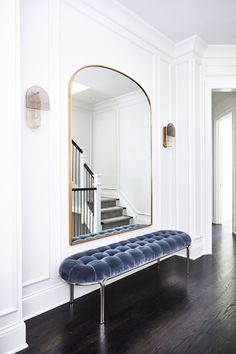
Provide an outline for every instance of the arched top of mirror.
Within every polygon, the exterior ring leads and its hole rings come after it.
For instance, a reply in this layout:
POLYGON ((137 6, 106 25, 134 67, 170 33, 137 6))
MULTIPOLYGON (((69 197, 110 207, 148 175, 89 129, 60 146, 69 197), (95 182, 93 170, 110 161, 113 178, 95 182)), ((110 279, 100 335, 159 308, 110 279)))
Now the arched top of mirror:
POLYGON ((152 196, 151 173, 151 112, 150 101, 146 93, 138 83, 126 75, 116 70, 101 66, 86 66, 74 73, 69 83, 69 224, 70 244, 75 244, 130 231, 148 226, 152 223, 152 196))

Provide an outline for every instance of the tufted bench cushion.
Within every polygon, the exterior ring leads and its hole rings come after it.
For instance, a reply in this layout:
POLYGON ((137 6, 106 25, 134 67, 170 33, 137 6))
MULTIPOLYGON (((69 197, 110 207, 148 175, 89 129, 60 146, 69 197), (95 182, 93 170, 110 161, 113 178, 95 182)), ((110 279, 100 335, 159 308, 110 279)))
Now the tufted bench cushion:
POLYGON ((190 236, 183 232, 171 230, 164 230, 133 238, 94 249, 91 249, 71 256, 65 259, 62 263, 59 270, 60 276, 69 283, 83 285, 97 283, 110 278, 154 260, 168 255, 190 246, 191 242, 190 236))

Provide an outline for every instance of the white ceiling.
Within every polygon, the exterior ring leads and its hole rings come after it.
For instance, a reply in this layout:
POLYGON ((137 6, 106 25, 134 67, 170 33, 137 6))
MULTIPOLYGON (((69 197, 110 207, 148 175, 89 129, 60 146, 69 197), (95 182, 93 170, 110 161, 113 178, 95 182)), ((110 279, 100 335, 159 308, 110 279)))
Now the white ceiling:
POLYGON ((134 82, 125 76, 113 70, 97 67, 91 67, 81 70, 74 79, 74 80, 79 83, 89 87, 89 89, 80 92, 73 95, 73 99, 75 99, 84 102, 93 104, 107 100, 107 99, 117 97, 134 91, 139 90, 139 86, 134 82))
POLYGON ((236 0, 121 0, 117 1, 138 15, 147 22, 153 26, 175 42, 181 41, 193 35, 198 35, 209 44, 236 44, 236 0))

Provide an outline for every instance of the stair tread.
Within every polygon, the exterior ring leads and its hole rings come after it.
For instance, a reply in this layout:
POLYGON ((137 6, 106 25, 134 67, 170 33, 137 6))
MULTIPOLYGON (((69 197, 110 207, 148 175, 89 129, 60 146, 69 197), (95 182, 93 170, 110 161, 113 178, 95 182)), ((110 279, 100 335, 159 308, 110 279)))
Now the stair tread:
POLYGON ((115 201, 119 200, 119 198, 111 197, 101 197, 101 201, 104 202, 115 201))
POLYGON ((115 206, 111 207, 101 208, 101 212, 106 212, 110 211, 113 212, 111 211, 123 210, 124 208, 120 206, 115 206))
POLYGON ((116 217, 105 219, 103 219, 102 222, 103 224, 107 224, 117 222, 131 219, 133 217, 127 216, 118 216, 120 217, 116 217))

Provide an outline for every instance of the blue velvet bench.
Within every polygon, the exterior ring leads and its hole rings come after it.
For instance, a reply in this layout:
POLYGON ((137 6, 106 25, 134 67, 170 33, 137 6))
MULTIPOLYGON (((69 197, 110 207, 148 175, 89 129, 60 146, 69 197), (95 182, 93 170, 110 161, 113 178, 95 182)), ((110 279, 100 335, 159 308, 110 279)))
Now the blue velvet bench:
POLYGON ((94 249, 75 254, 67 258, 61 263, 59 271, 60 275, 70 286, 70 303, 72 304, 74 300, 74 285, 89 285, 100 284, 100 324, 104 323, 104 306, 105 284, 108 280, 148 264, 156 262, 159 264, 161 258, 169 255, 181 250, 186 249, 187 255, 187 274, 189 274, 189 247, 191 243, 191 237, 184 232, 171 230, 164 230, 140 236, 94 249))

